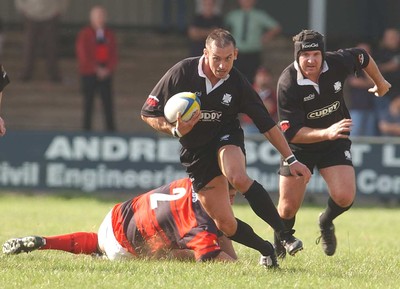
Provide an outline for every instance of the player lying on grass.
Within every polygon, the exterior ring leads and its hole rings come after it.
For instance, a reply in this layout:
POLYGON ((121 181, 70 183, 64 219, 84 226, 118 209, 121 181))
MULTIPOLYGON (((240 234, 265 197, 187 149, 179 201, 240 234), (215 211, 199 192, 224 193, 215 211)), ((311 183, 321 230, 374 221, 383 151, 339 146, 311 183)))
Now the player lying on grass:
MULTIPOLYGON (((108 259, 113 260, 129 259, 137 257, 171 258, 188 259, 193 258, 198 261, 214 260, 219 261, 235 261, 237 257, 230 240, 224 236, 220 236, 214 222, 205 212, 192 189, 192 184, 189 178, 178 180, 122 203, 115 205, 105 218, 100 226, 98 233, 90 232, 78 232, 64 235, 47 237, 31 236, 10 239, 3 244, 3 253, 9 255, 36 250, 60 250, 77 254, 104 254, 108 259)), ((276 257, 273 253, 272 256, 262 256, 263 265, 267 267, 277 267, 276 257)), ((230 191, 230 198, 232 204, 236 191, 233 187, 230 191)), ((271 243, 265 241, 266 248, 272 247, 271 243)))

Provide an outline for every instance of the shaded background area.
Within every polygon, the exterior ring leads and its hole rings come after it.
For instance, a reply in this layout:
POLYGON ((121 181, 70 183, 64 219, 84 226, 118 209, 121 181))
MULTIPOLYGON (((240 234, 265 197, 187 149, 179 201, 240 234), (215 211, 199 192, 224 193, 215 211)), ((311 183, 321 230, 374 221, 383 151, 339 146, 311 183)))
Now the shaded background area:
MULTIPOLYGON (((22 66, 21 58, 23 45, 22 18, 17 12, 13 0, 1 0, 0 16, 4 23, 5 46, 1 61, 5 66, 13 82, 7 89, 2 112, 9 130, 58 130, 77 131, 81 130, 82 100, 74 50, 74 43, 78 30, 87 23, 89 8, 96 4, 102 4, 109 11, 109 24, 117 31, 120 60, 114 81, 115 101, 115 113, 118 131, 123 132, 152 131, 140 120, 139 111, 149 92, 158 80, 171 65, 188 55, 188 41, 184 32, 178 29, 177 12, 178 1, 171 1, 172 28, 166 33, 162 29, 162 1, 157 0, 81 1, 70 1, 68 10, 62 18, 60 42, 61 65, 63 80, 61 84, 52 84, 46 80, 44 62, 37 63, 34 81, 27 83, 19 82, 18 75, 22 66)), ((335 49, 341 46, 352 46, 362 39, 376 44, 384 28, 393 26, 400 27, 400 21, 397 15, 400 10, 400 2, 395 0, 352 0, 327 1, 326 32, 328 49, 335 49)), ((276 77, 292 60, 292 47, 290 37, 302 29, 308 27, 309 15, 309 0, 294 1, 284 0, 282 1, 258 1, 258 7, 262 8, 279 21, 283 28, 283 33, 264 49, 264 61, 276 77)), ((184 22, 189 23, 194 13, 194 1, 186 1, 186 12, 184 22)), ((101 109, 98 102, 94 122, 96 131, 103 127, 101 109)), ((223 14, 238 6, 237 0, 224 0, 223 14)))

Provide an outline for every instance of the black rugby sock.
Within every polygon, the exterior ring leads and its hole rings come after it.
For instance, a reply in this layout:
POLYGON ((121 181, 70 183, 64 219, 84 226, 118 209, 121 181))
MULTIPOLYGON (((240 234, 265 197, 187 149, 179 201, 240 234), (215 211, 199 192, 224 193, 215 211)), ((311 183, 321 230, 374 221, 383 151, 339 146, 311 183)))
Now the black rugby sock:
POLYGON ((327 207, 326 209, 320 217, 320 224, 324 227, 329 227, 332 223, 335 218, 351 208, 352 204, 350 206, 346 207, 341 207, 334 202, 332 198, 329 198, 328 201, 327 207))
MULTIPOLYGON (((285 231, 293 229, 295 222, 295 220, 296 216, 292 217, 294 218, 288 219, 282 219, 283 222, 285 227, 285 231)), ((274 241, 275 243, 279 243, 280 242, 280 238, 279 233, 275 231, 274 234, 274 241)))
POLYGON ((251 226, 241 220, 236 218, 237 222, 237 229, 234 235, 230 236, 229 238, 234 241, 241 244, 254 249, 260 252, 263 256, 267 256, 271 255, 274 251, 274 249, 271 243, 263 239, 255 233, 251 226))
POLYGON ((284 225, 274 204, 267 191, 257 182, 255 180, 248 190, 244 195, 253 211, 262 219, 266 222, 276 231, 280 232, 284 230, 284 225))

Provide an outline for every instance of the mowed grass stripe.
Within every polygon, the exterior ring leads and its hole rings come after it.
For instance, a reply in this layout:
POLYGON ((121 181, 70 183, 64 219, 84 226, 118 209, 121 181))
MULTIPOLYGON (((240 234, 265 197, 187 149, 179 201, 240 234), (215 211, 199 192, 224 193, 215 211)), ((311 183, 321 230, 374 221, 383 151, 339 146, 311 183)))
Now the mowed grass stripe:
MULTIPOLYGON (((0 255, 0 288, 175 288, 349 288, 399 288, 400 280, 400 251, 398 243, 400 238, 400 209, 372 208, 355 207, 335 221, 338 243, 337 253, 332 257, 325 256, 320 246, 315 244, 315 240, 319 235, 317 219, 322 207, 303 207, 297 217, 296 236, 303 240, 305 249, 294 257, 289 256, 280 264, 281 270, 266 270, 258 265, 259 253, 240 245, 234 244, 240 260, 233 264, 143 260, 138 260, 127 262, 113 262, 106 260, 95 259, 89 256, 77 255, 54 251, 40 251, 14 256, 0 255)), ((28 196, 7 194, 3 193, 0 197, 0 243, 10 238, 32 234, 47 235, 68 233, 76 231, 96 231, 103 218, 115 202, 84 197, 71 199, 52 196, 28 196)), ((234 209, 237 216, 246 221, 264 238, 272 240, 272 230, 263 224, 246 205, 236 205, 234 209)))

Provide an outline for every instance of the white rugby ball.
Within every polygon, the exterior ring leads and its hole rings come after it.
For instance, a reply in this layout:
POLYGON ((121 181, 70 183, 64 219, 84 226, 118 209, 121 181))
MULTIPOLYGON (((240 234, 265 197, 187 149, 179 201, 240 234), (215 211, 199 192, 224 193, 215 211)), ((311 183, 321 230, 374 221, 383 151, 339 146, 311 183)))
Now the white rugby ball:
POLYGON ((187 121, 191 119, 192 115, 197 111, 200 110, 201 103, 199 98, 194 93, 190 92, 181 92, 172 96, 167 102, 164 108, 164 113, 166 120, 170 123, 175 123, 177 119, 178 112, 180 112, 183 121, 187 121))

